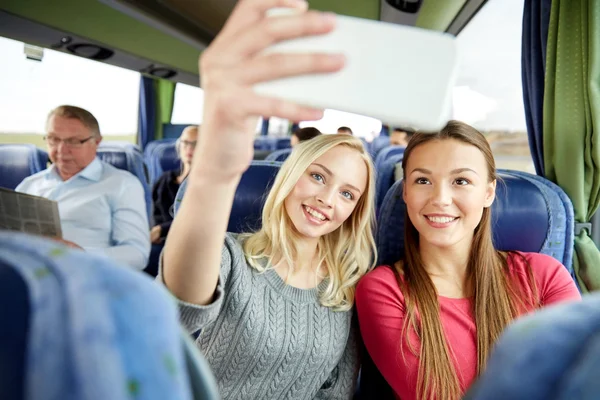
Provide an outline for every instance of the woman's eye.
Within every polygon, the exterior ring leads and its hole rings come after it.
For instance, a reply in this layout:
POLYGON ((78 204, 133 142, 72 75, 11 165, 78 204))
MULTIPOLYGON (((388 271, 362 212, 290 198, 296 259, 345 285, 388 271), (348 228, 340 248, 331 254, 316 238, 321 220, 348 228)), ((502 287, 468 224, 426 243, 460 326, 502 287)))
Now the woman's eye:
POLYGON ((422 178, 417 178, 415 182, 416 183, 421 185, 426 184, 430 183, 429 182, 427 178, 424 178, 420 177, 422 178))
POLYGON ((470 183, 467 179, 463 178, 459 178, 455 180, 455 183, 458 185, 468 185, 470 183))
POLYGON ((319 174, 315 173, 311 173, 311 177, 314 179, 319 182, 323 182, 324 181, 323 177, 319 174))
POLYGON ((347 191, 343 191, 342 194, 345 197, 350 200, 353 200, 354 198, 353 194, 351 192, 347 191))

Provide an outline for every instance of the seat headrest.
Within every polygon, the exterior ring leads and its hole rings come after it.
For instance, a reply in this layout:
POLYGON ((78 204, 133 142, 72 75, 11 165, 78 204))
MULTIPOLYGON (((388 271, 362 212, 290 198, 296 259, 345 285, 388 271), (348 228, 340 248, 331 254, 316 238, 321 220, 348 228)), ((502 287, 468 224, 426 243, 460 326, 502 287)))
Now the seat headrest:
MULTIPOLYGON (((260 228, 262 210, 267 196, 281 165, 279 162, 261 161, 253 161, 250 166, 242 176, 236 191, 227 230, 228 232, 239 233, 255 231, 260 228)), ((174 208, 176 214, 183 197, 187 186, 187 179, 181 185, 176 196, 174 208)))
POLYGON ((113 148, 98 148, 97 154, 100 159, 105 162, 119 169, 129 171, 130 167, 126 151, 113 148))
POLYGON ((148 172, 144 163, 142 153, 136 150, 123 148, 121 149, 114 147, 97 148, 97 157, 101 160, 119 169, 127 171, 136 176, 142 185, 144 192, 146 203, 146 208, 149 219, 151 218, 152 210, 152 203, 151 190, 148 181, 148 172))
POLYGON ((377 171, 378 171, 386 160, 391 156, 399 154, 403 154, 406 148, 402 146, 387 146, 379 151, 375 160, 375 167, 377 171))
POLYGON ((164 172, 181 169, 181 162, 178 156, 175 143, 163 143, 155 148, 152 154, 153 174, 156 174, 153 178, 153 182, 159 178, 164 172))
POLYGON ((287 137, 283 138, 277 138, 275 142, 275 148, 279 150, 280 149, 286 149, 291 147, 291 139, 290 137, 287 137))
POLYGON ((16 188, 21 181, 29 176, 46 169, 48 161, 48 156, 46 152, 30 144, 2 144, 0 147, 0 187, 11 189, 16 188))
POLYGON ((396 165, 402 162, 403 156, 403 152, 396 154, 392 154, 384 160, 376 171, 376 209, 379 216, 380 209, 387 192, 395 182, 395 175, 396 165))
POLYGON ((286 149, 282 149, 271 152, 265 159, 267 161, 277 161, 282 162, 286 160, 292 152, 292 148, 284 148, 286 149))
POLYGON ((177 306, 166 289, 141 273, 114 263, 107 258, 67 248, 53 241, 15 232, 0 232, 0 285, 2 328, 0 347, 0 366, 10 366, 11 372, 0 377, 0 398, 26 398, 40 400, 48 398, 75 399, 168 399, 219 398, 213 376, 196 349, 190 347, 179 325, 177 306), (12 378, 14 385, 5 385, 3 379, 12 378))
MULTIPOLYGON (((574 217, 572 203, 561 188, 546 179, 526 173, 517 171, 499 170, 498 173, 502 180, 497 183, 496 198, 492 207, 492 229, 496 248, 503 251, 516 250, 527 252, 537 252, 549 255, 560 261, 573 274, 572 261, 574 234, 574 217)), ((377 238, 379 255, 379 264, 392 264, 400 259, 404 252, 404 228, 406 207, 402 195, 402 181, 398 181, 390 189, 384 199, 379 215, 380 224, 378 228, 377 238)))

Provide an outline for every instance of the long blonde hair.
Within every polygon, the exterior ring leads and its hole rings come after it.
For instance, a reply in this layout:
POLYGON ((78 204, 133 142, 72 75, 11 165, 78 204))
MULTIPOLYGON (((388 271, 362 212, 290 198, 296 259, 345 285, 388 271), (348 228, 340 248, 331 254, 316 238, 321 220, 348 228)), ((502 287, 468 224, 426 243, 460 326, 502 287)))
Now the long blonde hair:
POLYGON ((327 268, 327 286, 320 294, 320 304, 341 311, 349 310, 353 306, 356 283, 374 264, 377 258, 376 248, 373 235, 375 220, 374 206, 375 180, 372 162, 360 139, 346 135, 321 135, 297 145, 278 173, 265 203, 262 214, 262 227, 256 233, 244 235, 244 251, 250 266, 262 272, 273 267, 274 257, 281 257, 292 269, 297 255, 296 242, 298 238, 283 203, 308 167, 318 158, 336 146, 346 146, 358 152, 365 163, 368 181, 365 190, 352 213, 339 228, 319 239, 317 249, 318 261, 327 268), (259 261, 265 257, 269 260, 265 265, 259 261))
MULTIPOLYGON (((406 213, 405 234, 405 259, 396 265, 395 272, 406 301, 406 314, 401 343, 408 342, 412 352, 419 357, 419 366, 417 390, 417 398, 422 400, 434 397, 446 400, 454 400, 462 397, 457 374, 452 363, 453 354, 446 341, 439 313, 439 304, 436 289, 424 266, 419 250, 419 234, 406 213), (412 329, 420 340, 420 352, 412 348, 408 334, 412 329)), ((531 269, 527 268, 531 293, 530 297, 511 279, 507 259, 508 253, 496 250, 493 245, 491 226, 491 207, 484 208, 482 218, 474 233, 467 270, 467 281, 473 289, 473 313, 477 330, 477 375, 482 373, 492 347, 506 326, 524 310, 538 307, 537 292, 531 269)), ((405 151, 402 164, 405 176, 408 161, 413 150, 417 147, 433 140, 455 140, 477 147, 483 155, 487 163, 488 183, 498 179, 493 154, 485 137, 473 127, 458 121, 451 121, 438 133, 417 133, 411 138, 405 151)), ((512 255, 521 258, 528 265, 526 260, 518 252, 512 255)))

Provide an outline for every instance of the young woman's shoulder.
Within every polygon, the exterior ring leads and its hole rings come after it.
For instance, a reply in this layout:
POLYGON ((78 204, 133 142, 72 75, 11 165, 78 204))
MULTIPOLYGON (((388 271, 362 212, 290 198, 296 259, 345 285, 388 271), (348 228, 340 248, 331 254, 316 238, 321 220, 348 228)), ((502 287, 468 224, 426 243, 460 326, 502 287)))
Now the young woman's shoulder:
POLYGON ((401 265, 396 264, 395 266, 383 265, 377 267, 365 275, 358 283, 356 291, 356 296, 357 302, 366 301, 382 301, 394 299, 396 301, 403 300, 403 296, 397 280, 397 276, 393 269, 401 270, 401 265))
POLYGON ((512 273, 517 275, 523 285, 527 283, 528 269, 530 267, 539 294, 542 305, 545 305, 569 299, 579 299, 580 295, 575 283, 567 268, 554 258, 548 255, 536 253, 524 252, 518 252, 510 252, 507 259, 508 265, 512 273))
POLYGON ((564 266, 556 259, 548 255, 539 253, 529 252, 513 251, 508 254, 507 260, 509 267, 513 272, 520 273, 527 273, 527 268, 530 267, 535 276, 538 277, 544 276, 549 274, 553 274, 558 270, 563 270, 568 272, 565 266, 564 266))

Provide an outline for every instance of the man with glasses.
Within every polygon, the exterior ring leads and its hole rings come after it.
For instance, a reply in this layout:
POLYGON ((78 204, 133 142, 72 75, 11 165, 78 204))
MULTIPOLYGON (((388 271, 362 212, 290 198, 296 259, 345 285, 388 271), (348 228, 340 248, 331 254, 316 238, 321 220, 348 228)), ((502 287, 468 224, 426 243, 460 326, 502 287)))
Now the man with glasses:
POLYGON ((15 190, 21 192, 51 199, 58 203, 63 235, 62 242, 73 247, 79 247, 90 253, 103 254, 122 264, 142 270, 146 265, 150 249, 147 214, 143 187, 137 178, 129 172, 118 169, 96 157, 97 148, 102 138, 97 120, 89 111, 74 106, 62 105, 51 111, 47 118, 45 139, 52 166, 25 179, 15 190))

